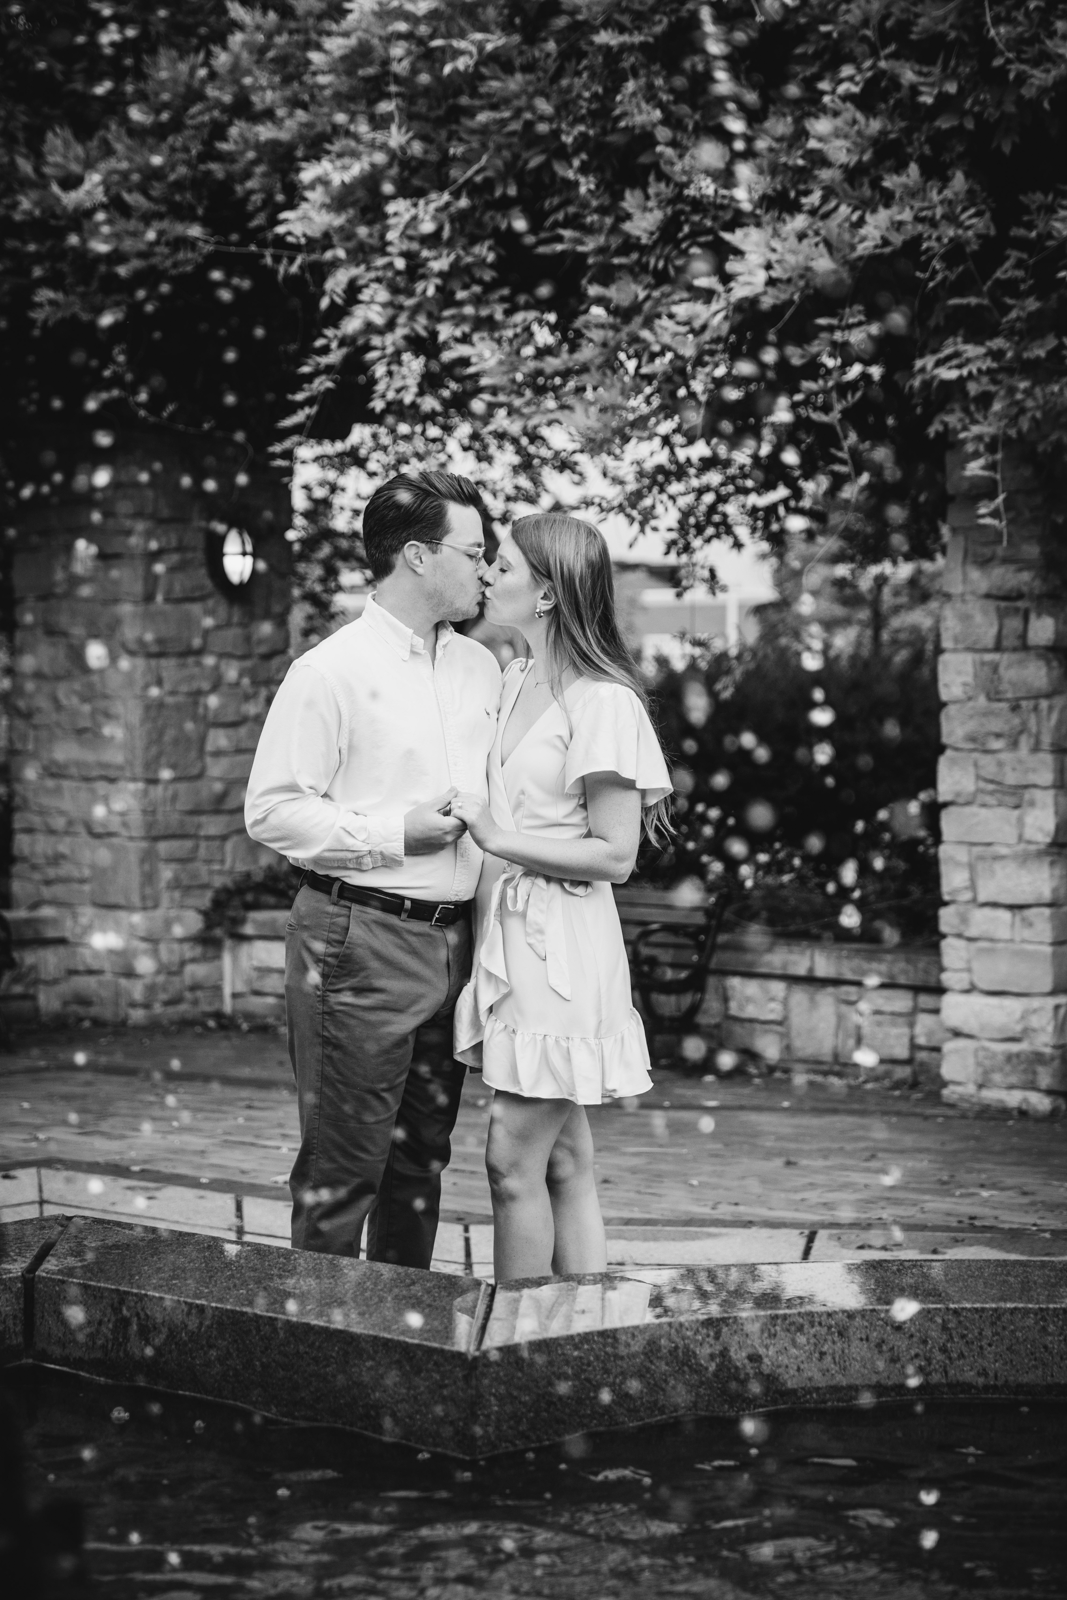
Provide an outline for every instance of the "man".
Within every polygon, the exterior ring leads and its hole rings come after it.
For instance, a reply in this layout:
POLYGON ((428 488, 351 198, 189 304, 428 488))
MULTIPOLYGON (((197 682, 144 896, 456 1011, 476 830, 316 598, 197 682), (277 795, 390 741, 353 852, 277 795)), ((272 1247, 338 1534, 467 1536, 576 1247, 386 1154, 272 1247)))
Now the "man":
POLYGON ((287 927, 285 984, 289 1048, 298 1090, 301 1144, 290 1178, 293 1246, 356 1257, 368 1218, 367 1257, 426 1269, 430 1265, 439 1214, 440 1173, 448 1161, 464 1073, 451 1054, 453 1008, 471 968, 470 902, 481 867, 481 852, 447 808, 457 790, 486 794, 486 761, 497 723, 501 673, 491 653, 449 626, 478 612, 484 569, 483 505, 473 483, 448 473, 396 476, 376 491, 363 514, 363 543, 377 586, 362 615, 294 661, 268 712, 248 785, 245 814, 248 833, 305 870, 287 927))

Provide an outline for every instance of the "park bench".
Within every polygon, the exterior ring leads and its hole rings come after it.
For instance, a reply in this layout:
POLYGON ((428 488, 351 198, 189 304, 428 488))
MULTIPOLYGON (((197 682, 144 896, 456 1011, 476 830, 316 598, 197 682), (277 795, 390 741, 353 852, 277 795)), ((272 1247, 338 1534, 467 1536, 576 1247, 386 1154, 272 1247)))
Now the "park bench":
POLYGON ((674 1033, 688 1028, 700 1011, 730 895, 725 887, 700 907, 680 907, 668 897, 637 890, 619 892, 617 898, 630 960, 633 983, 639 994, 647 1023, 658 1032, 674 1033), (651 912, 658 920, 648 920, 651 912))

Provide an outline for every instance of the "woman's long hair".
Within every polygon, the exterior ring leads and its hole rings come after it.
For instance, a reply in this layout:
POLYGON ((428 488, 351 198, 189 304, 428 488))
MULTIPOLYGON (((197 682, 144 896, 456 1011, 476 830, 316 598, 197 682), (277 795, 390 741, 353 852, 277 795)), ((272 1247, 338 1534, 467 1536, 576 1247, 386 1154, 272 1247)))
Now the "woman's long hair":
MULTIPOLYGON (((547 615, 553 692, 563 705, 560 678, 568 666, 584 678, 620 684, 632 690, 648 711, 648 695, 618 626, 611 558, 602 534, 589 523, 562 513, 544 513, 519 518, 510 531, 535 579, 551 589, 556 602, 547 615)), ((664 799, 642 809, 645 828, 651 840, 661 842, 673 831, 669 817, 669 801, 664 799)))

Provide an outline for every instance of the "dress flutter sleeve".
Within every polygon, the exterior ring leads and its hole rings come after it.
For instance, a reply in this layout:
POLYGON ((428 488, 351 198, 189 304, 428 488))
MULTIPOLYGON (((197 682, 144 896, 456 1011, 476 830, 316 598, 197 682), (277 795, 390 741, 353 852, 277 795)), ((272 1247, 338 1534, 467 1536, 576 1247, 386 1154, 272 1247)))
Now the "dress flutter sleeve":
POLYGON ((621 684, 598 684, 584 695, 571 712, 572 734, 565 762, 565 787, 569 793, 578 789, 585 775, 598 772, 613 772, 633 782, 642 794, 642 806, 651 805, 673 793, 673 785, 657 736, 648 715, 636 694, 621 684))

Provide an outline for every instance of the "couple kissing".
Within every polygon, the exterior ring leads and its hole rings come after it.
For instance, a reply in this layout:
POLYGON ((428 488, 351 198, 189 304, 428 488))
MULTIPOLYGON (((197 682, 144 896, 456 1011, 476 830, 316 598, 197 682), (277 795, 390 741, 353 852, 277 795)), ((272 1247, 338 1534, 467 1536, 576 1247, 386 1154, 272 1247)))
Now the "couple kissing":
POLYGON ((377 586, 361 615, 294 661, 266 717, 246 795, 247 832, 301 869, 300 886, 287 923, 285 988, 288 1039, 298 1096, 301 1142, 291 1175, 293 1246, 358 1257, 365 1229, 367 1258, 429 1269, 439 1216, 441 1184, 466 1072, 475 1068, 494 1092, 486 1156, 494 1219, 494 1267, 497 1280, 605 1271, 606 1249, 586 1106, 649 1089, 649 1060, 611 887, 632 872, 642 831, 663 832, 671 783, 638 675, 618 627, 609 553, 602 535, 586 521, 556 513, 525 516, 511 526, 491 567, 486 562, 487 515, 475 485, 459 475, 428 472, 397 476, 378 488, 364 510, 362 543, 377 586), (486 621, 521 633, 528 652, 501 672, 491 651, 452 627, 483 607, 486 621))

